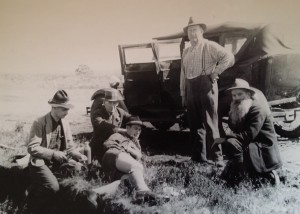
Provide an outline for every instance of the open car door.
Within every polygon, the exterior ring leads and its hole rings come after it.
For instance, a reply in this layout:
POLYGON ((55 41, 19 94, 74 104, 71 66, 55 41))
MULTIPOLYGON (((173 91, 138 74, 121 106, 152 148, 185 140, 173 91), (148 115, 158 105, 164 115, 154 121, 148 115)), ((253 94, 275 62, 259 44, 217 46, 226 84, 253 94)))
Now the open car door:
POLYGON ((124 77, 124 91, 125 101, 128 108, 131 113, 140 115, 139 109, 143 106, 148 106, 159 105, 161 101, 160 96, 160 89, 159 81, 157 73, 157 64, 155 59, 153 46, 152 43, 145 43, 147 44, 125 45, 119 45, 119 51, 122 69, 122 73, 124 77))

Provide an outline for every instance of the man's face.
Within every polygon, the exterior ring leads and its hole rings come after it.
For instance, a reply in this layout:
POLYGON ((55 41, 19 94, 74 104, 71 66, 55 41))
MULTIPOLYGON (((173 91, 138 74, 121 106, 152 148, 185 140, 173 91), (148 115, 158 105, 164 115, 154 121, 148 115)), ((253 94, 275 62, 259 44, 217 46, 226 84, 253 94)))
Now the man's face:
POLYGON ((200 42, 203 38, 203 30, 199 25, 196 25, 188 27, 187 31, 188 37, 191 43, 194 44, 200 42))
POLYGON ((115 111, 117 106, 118 106, 118 101, 104 101, 104 103, 105 107, 108 112, 114 112, 115 111))
POLYGON ((62 119, 66 117, 68 113, 69 109, 61 107, 56 107, 54 108, 54 112, 55 116, 59 119, 62 119))
POLYGON ((232 95, 232 99, 233 103, 238 104, 242 102, 243 100, 250 99, 250 93, 248 91, 241 89, 233 89, 231 92, 232 95))
POLYGON ((140 135, 141 131, 141 126, 139 125, 127 125, 126 127, 128 135, 134 138, 138 139, 140 135))

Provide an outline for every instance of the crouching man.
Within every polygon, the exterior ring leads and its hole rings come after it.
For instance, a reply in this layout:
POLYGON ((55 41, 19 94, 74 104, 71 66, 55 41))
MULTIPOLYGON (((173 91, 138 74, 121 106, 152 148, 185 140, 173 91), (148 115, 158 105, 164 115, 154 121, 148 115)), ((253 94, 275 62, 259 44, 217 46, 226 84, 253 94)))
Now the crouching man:
POLYGON ((229 126, 232 132, 226 136, 226 139, 221 140, 219 139, 215 141, 216 144, 223 143, 223 147, 225 154, 229 157, 229 161, 223 172, 222 177, 231 184, 238 184, 241 180, 244 173, 245 172, 256 181, 261 180, 275 184, 279 182, 278 174, 274 170, 281 168, 282 164, 279 152, 277 139, 273 124, 273 119, 265 96, 257 89, 250 87, 247 81, 240 79, 236 79, 233 87, 228 89, 230 93, 231 91, 232 101, 229 114, 229 126))
POLYGON ((126 124, 127 133, 116 133, 110 136, 108 140, 104 143, 105 153, 102 160, 102 166, 106 176, 110 181, 114 181, 120 179, 124 175, 128 175, 131 186, 132 185, 136 192, 133 200, 137 203, 144 203, 142 202, 153 203, 162 202, 162 198, 151 192, 144 179, 144 169, 142 164, 140 161, 142 157, 141 148, 138 138, 139 138, 143 124, 139 117, 131 116, 126 124))
POLYGON ((69 169, 72 165, 76 169, 80 169, 80 165, 79 161, 86 161, 87 157, 78 152, 74 147, 71 131, 68 122, 64 120, 65 116, 67 115, 70 108, 74 108, 72 104, 70 104, 68 94, 63 90, 58 90, 52 99, 47 102, 51 105, 51 111, 45 115, 35 120, 31 128, 30 133, 28 147, 28 151, 30 155, 29 169, 31 181, 31 185, 29 193, 29 205, 34 213, 51 213, 55 212, 52 210, 55 194, 59 189, 58 181, 54 173, 59 170, 62 165, 70 163, 68 167, 69 169))

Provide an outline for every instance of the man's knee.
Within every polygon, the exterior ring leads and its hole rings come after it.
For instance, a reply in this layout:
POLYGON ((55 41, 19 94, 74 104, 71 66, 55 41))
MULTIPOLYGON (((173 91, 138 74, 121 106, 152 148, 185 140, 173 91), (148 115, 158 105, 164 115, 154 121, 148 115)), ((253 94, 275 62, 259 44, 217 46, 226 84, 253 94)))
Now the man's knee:
POLYGON ((139 162, 137 162, 133 164, 132 167, 132 171, 139 170, 139 171, 143 171, 144 169, 143 165, 139 162))

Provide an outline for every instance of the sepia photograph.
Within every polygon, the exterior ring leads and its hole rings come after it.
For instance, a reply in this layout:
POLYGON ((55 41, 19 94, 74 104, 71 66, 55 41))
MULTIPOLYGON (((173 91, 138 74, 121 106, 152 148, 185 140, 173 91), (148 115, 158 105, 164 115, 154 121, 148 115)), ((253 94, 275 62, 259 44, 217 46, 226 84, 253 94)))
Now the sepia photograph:
POLYGON ((42 0, 0 0, 0 213, 7 214, 210 214, 297 214, 300 210, 300 2, 277 0, 210 0, 163 0, 42 0))

